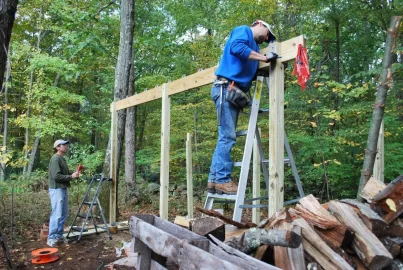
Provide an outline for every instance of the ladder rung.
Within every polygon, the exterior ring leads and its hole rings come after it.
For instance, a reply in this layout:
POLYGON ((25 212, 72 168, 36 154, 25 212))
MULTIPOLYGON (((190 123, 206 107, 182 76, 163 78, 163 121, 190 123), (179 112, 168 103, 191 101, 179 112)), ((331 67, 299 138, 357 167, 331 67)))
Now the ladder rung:
MULTIPOLYGON (((285 165, 286 164, 290 164, 290 160, 287 156, 284 160, 285 165)), ((267 159, 263 159, 263 163, 265 164, 269 164, 269 160, 267 159)))
POLYGON ((98 203, 97 202, 92 203, 92 202, 82 202, 84 203, 82 204, 91 205, 91 203, 93 204, 94 205, 98 205, 98 203))
POLYGON ((248 131, 249 130, 241 130, 236 132, 236 136, 246 136, 248 131))
POLYGON ((72 225, 71 230, 73 230, 79 232, 81 232, 82 228, 83 227, 73 226, 72 225))
POLYGON ((267 199, 268 199, 268 196, 264 196, 255 198, 247 199, 246 198, 245 202, 251 202, 256 200, 267 199))
POLYGON ((108 228, 103 226, 95 226, 97 229, 101 229, 108 230, 108 228))
POLYGON ((268 206, 268 204, 257 204, 255 205, 241 205, 238 207, 243 208, 267 208, 268 206))
POLYGON ((215 198, 222 199, 235 200, 237 199, 237 195, 235 194, 236 195, 222 194, 212 193, 208 193, 207 196, 207 198, 215 198))
MULTIPOLYGON (((85 218, 83 219, 87 218, 87 215, 85 214, 78 214, 77 216, 81 218, 85 218)), ((91 219, 93 217, 90 215, 89 214, 88 219, 91 219)))

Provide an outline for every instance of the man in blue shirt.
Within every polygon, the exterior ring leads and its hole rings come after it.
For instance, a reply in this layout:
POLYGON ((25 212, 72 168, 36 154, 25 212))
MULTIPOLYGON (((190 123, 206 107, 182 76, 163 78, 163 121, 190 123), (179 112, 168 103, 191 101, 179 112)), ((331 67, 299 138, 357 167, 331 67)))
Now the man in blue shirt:
POLYGON ((245 25, 237 27, 233 29, 225 46, 219 66, 215 73, 217 77, 212 86, 211 95, 216 107, 218 120, 218 139, 215 151, 213 155, 208 181, 207 192, 223 194, 237 194, 238 185, 232 181, 231 176, 233 164, 230 154, 232 148, 236 141, 236 129, 239 112, 241 108, 226 100, 227 92, 236 87, 244 92, 248 92, 254 78, 258 69, 259 61, 268 62, 277 58, 275 54, 269 58, 264 55, 259 54, 259 44, 273 42, 276 38, 271 31, 269 24, 260 20, 256 20, 251 27, 245 25))

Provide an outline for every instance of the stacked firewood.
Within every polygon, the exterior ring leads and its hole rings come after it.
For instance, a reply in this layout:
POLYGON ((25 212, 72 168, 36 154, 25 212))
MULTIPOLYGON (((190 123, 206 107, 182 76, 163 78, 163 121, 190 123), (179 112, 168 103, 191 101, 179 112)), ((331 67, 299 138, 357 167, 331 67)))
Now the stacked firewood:
POLYGON ((225 243, 257 258, 284 269, 403 269, 403 249, 403 219, 399 218, 403 211, 403 174, 386 186, 382 183, 372 178, 365 187, 362 193, 363 203, 353 199, 333 200, 325 204, 320 204, 314 196, 310 195, 301 199, 295 207, 284 208, 258 227, 250 229, 239 236, 229 239, 225 243))

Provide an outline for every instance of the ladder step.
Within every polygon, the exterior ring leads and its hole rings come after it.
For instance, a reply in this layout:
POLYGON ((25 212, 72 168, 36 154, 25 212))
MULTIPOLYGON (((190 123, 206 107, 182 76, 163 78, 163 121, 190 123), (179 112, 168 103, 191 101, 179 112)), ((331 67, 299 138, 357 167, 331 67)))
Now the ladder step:
POLYGON ((224 199, 231 200, 235 200, 237 199, 237 195, 222 194, 214 193, 208 193, 207 195, 207 199, 210 198, 224 199))
POLYGON ((236 134, 237 137, 242 136, 246 136, 248 131, 249 130, 239 130, 241 131, 237 131, 236 134))
MULTIPOLYGON (((78 214, 77 216, 81 218, 85 218, 83 219, 87 218, 87 214, 78 214)), ((93 218, 90 214, 88 217, 88 219, 92 219, 93 218)))
POLYGON ((92 203, 93 206, 94 205, 95 206, 99 204, 96 202, 93 203, 92 202, 87 201, 89 202, 83 202, 83 204, 87 205, 91 205, 91 204, 92 203))
POLYGON ((79 232, 81 232, 82 228, 82 227, 77 226, 73 226, 72 225, 71 230, 79 232))
MULTIPOLYGON (((233 162, 233 166, 236 167, 240 167, 242 166, 242 162, 240 161, 238 162, 233 162)), ((284 164, 290 164, 290 160, 289 158, 285 158, 284 160, 284 164)), ((269 164, 269 160, 267 159, 263 159, 263 164, 267 165, 269 164)))
POLYGON ((102 229, 107 230, 109 229, 105 226, 94 226, 98 229, 102 229))
POLYGON ((268 206, 268 204, 258 204, 254 205, 240 205, 239 207, 244 209, 247 208, 267 208, 268 206))

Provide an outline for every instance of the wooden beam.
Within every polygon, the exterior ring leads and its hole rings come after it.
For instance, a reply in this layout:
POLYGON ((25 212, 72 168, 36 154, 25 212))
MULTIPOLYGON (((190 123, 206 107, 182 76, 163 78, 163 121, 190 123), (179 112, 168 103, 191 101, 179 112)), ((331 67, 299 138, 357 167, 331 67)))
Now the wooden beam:
MULTIPOLYGON (((260 49, 260 54, 266 55, 267 53, 271 52, 275 52, 281 56, 278 60, 283 63, 293 60, 297 55, 298 45, 302 43, 305 47, 305 39, 303 35, 301 35, 288 40, 287 40, 283 42, 276 42, 269 44, 269 46, 261 50, 260 49)), ((259 62, 259 69, 269 71, 269 69, 270 63, 259 62)))
MULTIPOLYGON (((279 210, 283 208, 284 202, 284 66, 278 58, 275 62, 270 63, 269 76, 269 88, 270 94, 269 98, 270 100, 269 104, 270 109, 269 114, 269 136, 270 140, 269 145, 269 179, 268 196, 269 194, 268 216, 271 216, 279 210)), ((281 44, 277 43, 273 50, 273 51, 277 53, 281 51, 281 44)))
POLYGON ((191 219, 193 218, 193 188, 192 167, 192 151, 191 138, 191 134, 187 132, 186 149, 186 163, 187 183, 187 200, 188 218, 191 219))
MULTIPOLYGON (((210 84, 214 81, 215 76, 214 73, 218 66, 215 66, 202 71, 201 71, 180 79, 170 82, 168 86, 168 95, 176 94, 181 92, 199 87, 210 84)), ((143 92, 133 96, 117 101, 116 106, 116 110, 121 110, 130 107, 145 103, 150 101, 158 99, 162 97, 162 86, 158 86, 154 88, 143 92)))
MULTIPOLYGON (((261 170, 260 164, 261 164, 260 160, 260 156, 256 138, 255 137, 253 148, 253 182, 252 193, 253 193, 252 197, 255 198, 261 197, 260 192, 260 168, 261 170)), ((252 208, 252 222, 256 224, 260 224, 260 217, 261 213, 260 208, 252 208)), ((260 200, 254 200, 252 204, 256 205, 260 204, 260 200)), ((258 130, 260 135, 260 127, 258 130)))
POLYGON ((159 210, 161 219, 168 220, 168 206, 169 172, 169 167, 170 133, 170 98, 168 95, 168 89, 167 84, 164 84, 162 88, 162 95, 161 130, 161 150, 160 173, 160 208, 159 210))
POLYGON ((112 102, 110 110, 111 110, 111 129, 110 138, 111 142, 110 169, 110 177, 112 180, 110 192, 110 198, 109 219, 109 223, 111 224, 116 221, 117 198, 116 194, 117 188, 117 117, 116 102, 112 102))

